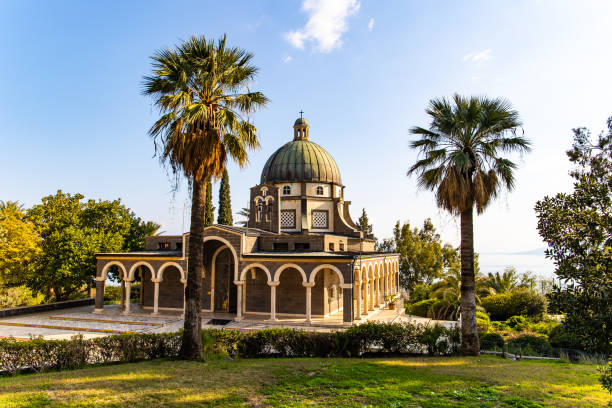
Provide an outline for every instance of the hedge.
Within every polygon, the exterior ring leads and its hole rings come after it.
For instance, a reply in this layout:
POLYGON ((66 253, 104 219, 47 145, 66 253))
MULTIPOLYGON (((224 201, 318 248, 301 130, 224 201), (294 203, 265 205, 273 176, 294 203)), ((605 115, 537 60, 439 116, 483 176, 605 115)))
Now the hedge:
POLYGON ((526 316, 536 318, 541 318, 546 311, 546 301, 544 296, 529 290, 519 290, 506 293, 497 294, 485 297, 481 301, 481 306, 489 313, 491 320, 500 321, 504 321, 514 316, 526 316))
MULTIPOLYGON (((292 329, 267 329, 250 332, 216 329, 202 330, 204 353, 219 353, 242 358, 273 357, 352 357, 390 353, 399 353, 441 355, 453 353, 459 349, 460 333, 458 328, 448 329, 442 326, 427 326, 409 324, 365 323, 343 331, 325 332, 316 332, 292 329)), ((174 359, 178 357, 181 343, 181 333, 141 334, 117 335, 88 339, 76 336, 69 340, 53 340, 33 339, 26 341, 18 341, 14 339, 0 339, 0 372, 7 374, 34 371, 72 369, 94 364, 122 363, 163 358, 174 359)))

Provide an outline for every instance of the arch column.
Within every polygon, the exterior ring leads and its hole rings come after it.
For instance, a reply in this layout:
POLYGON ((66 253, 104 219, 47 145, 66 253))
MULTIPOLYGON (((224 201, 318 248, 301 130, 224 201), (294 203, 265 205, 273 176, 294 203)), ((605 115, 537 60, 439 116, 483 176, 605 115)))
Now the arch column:
POLYGON ((375 282, 375 305, 377 308, 380 304, 380 278, 378 277, 376 277, 375 282))
POLYGON ((154 284, 154 289, 153 310, 153 315, 158 315, 159 313, 159 284, 161 281, 161 279, 151 279, 151 280, 154 284))
POLYGON ((124 279, 125 285, 125 297, 124 295, 125 300, 125 304, 123 314, 129 314, 130 312, 131 296, 131 284, 133 280, 131 279, 124 279))
POLYGON ((271 291, 270 313, 270 317, 269 320, 274 321, 276 321, 276 288, 280 283, 280 281, 272 281, 267 283, 270 287, 271 291))
POLYGON ((243 287, 245 283, 245 281, 234 281, 234 283, 237 287, 237 304, 235 321, 239 321, 243 320, 243 316, 242 312, 243 306, 243 287))
POLYGON ((360 320, 361 318, 361 286, 360 282, 354 282, 355 289, 356 295, 357 293, 356 299, 357 303, 357 307, 355 320, 360 320))
POLYGON ((307 283, 303 282, 302 284, 306 289, 306 321, 309 325, 311 322, 311 289, 315 284, 316 283, 312 282, 307 283))
POLYGON ((96 279, 96 295, 95 302, 94 313, 102 313, 104 305, 104 296, 105 280, 104 276, 97 276, 96 279))
POLYGON ((373 279, 369 281, 368 286, 369 294, 368 292, 369 298, 368 306, 368 311, 373 311, 374 309, 374 303, 375 299, 374 292, 374 281, 373 279))

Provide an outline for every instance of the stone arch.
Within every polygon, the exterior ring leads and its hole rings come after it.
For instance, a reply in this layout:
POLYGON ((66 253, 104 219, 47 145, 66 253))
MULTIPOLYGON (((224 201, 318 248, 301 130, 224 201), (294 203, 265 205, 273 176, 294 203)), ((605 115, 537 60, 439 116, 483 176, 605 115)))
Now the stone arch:
POLYGON ((308 281, 305 271, 298 265, 291 263, 287 264, 284 264, 277 269, 274 276, 274 282, 279 282, 279 279, 280 275, 285 269, 290 268, 296 269, 302 276, 303 280, 303 283, 307 283, 308 281))
POLYGON ((121 262, 117 261, 112 261, 108 263, 103 267, 103 269, 101 275, 104 279, 105 281, 108 277, 108 270, 111 266, 116 265, 122 270, 124 278, 127 274, 127 272, 124 265, 121 262))
POLYGON ((310 278, 309 282, 314 284, 315 280, 316 274, 321 270, 325 268, 335 271, 338 276, 339 276, 340 284, 344 284, 344 279, 341 271, 335 266, 328 264, 322 264, 313 269, 311 273, 310 274, 310 278))
POLYGON ((128 279, 132 281, 134 280, 134 275, 135 271, 138 267, 143 265, 149 268, 152 274, 152 276, 155 276, 155 270, 150 263, 149 263, 145 261, 138 261, 130 268, 128 276, 128 279))
POLYGON ((172 262, 167 262, 161 265, 158 271, 157 276, 158 279, 163 280, 163 273, 165 269, 169 266, 175 266, 179 271, 181 275, 181 280, 186 281, 185 271, 184 270, 180 264, 170 261, 172 262))
POLYGON ((360 276, 362 284, 365 281, 367 281, 369 277, 368 278, 367 267, 364 263, 361 268, 360 276))
POLYGON ((238 256, 235 249, 231 243, 227 240, 221 237, 217 236, 209 236, 204 238, 203 243, 216 240, 224 244, 229 248, 231 253, 232 253, 234 260, 234 280, 238 280, 238 256))
POLYGON ((258 268, 264 271, 266 274, 268 278, 268 282, 272 282, 272 277, 270 272, 268 268, 264 265, 260 263, 253 263, 244 267, 240 273, 239 277, 239 281, 244 281, 246 273, 252 268, 258 268))

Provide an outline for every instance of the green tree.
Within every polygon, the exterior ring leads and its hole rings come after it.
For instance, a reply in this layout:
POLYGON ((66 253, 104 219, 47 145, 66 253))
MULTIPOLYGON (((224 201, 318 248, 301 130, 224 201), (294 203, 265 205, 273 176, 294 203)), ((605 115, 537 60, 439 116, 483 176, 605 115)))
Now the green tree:
POLYGON ((96 272, 95 254, 101 252, 116 252, 122 249, 131 224, 130 211, 117 200, 112 201, 90 200, 84 203, 82 194, 69 195, 60 190, 54 195, 44 197, 41 204, 36 205, 27 211, 27 216, 36 227, 41 239, 41 254, 37 258, 29 275, 24 283, 33 291, 44 294, 48 300, 51 296, 56 300, 66 300, 90 287, 96 272))
POLYGON ((398 221, 394 228, 394 251, 400 253, 400 283, 411 291, 416 285, 423 284, 431 284, 434 279, 442 276, 445 259, 443 255, 443 248, 440 237, 437 233, 430 219, 425 219, 422 229, 412 228, 409 222, 402 224, 398 221))
POLYGON ((206 186, 205 209, 205 214, 204 225, 205 227, 210 226, 214 224, 214 214, 215 208, 212 203, 212 184, 211 179, 209 176, 206 186))
POLYGON ((233 219, 231 205, 230 187, 228 174, 227 169, 224 169, 223 175, 221 181, 219 191, 219 203, 218 218, 217 220, 218 224, 233 226, 233 219))
POLYGON ((503 188, 510 190, 514 187, 514 171, 517 165, 500 154, 505 153, 529 151, 530 142, 515 133, 521 124, 518 114, 506 100, 481 97, 465 97, 455 94, 452 99, 432 99, 426 111, 431 119, 430 128, 414 127, 409 131, 421 138, 410 143, 411 147, 418 150, 422 156, 408 171, 408 175, 417 175, 419 188, 435 191, 437 204, 461 219, 461 293, 462 343, 461 350, 464 354, 479 355, 479 343, 476 321, 476 306, 473 231, 473 208, 481 214, 503 188))
POLYGON ((249 217, 249 209, 245 207, 243 207, 237 214, 244 218, 242 219, 244 220, 238 221, 238 224, 242 226, 247 226, 249 217))
POLYGON ((359 225, 361 230, 367 235, 365 236, 371 236, 373 233, 373 228, 372 224, 369 224, 369 220, 365 208, 363 208, 362 211, 362 215, 359 217, 358 222, 359 225))
POLYGON ((15 207, 0 205, 0 286, 9 286, 9 287, 22 285, 28 276, 32 274, 33 264, 41 253, 41 239, 34 224, 26 219, 21 206, 17 212, 15 207))
POLYGON ((574 178, 573 192, 545 198, 537 202, 535 209, 538 219, 538 231, 548 246, 546 256, 554 261, 556 268, 555 273, 558 279, 550 295, 551 309, 565 312, 564 326, 566 331, 580 341, 588 352, 611 353, 612 327, 612 244, 612 116, 607 123, 607 133, 602 132, 594 144, 588 130, 583 128, 574 129, 574 144, 567 154, 574 167, 570 174, 574 178))
POLYGON ((194 37, 172 49, 160 50, 153 55, 153 75, 144 78, 144 94, 152 96, 161 116, 150 129, 150 134, 159 145, 161 160, 169 165, 175 175, 184 174, 191 186, 192 196, 187 283, 185 294, 185 314, 181 356, 187 359, 200 359, 202 355, 201 322, 201 277, 204 271, 204 254, 203 231, 205 223, 205 208, 206 186, 209 176, 217 179, 222 176, 228 157, 232 158, 242 167, 249 163, 247 150, 260 147, 255 126, 249 122, 248 115, 267 103, 267 98, 260 92, 251 92, 249 88, 258 70, 251 63, 253 55, 239 48, 226 46, 226 36, 217 41, 207 40, 203 37, 194 37))
POLYGON ((506 267, 502 273, 498 271, 494 273, 489 272, 486 281, 486 286, 488 287, 491 294, 496 294, 509 292, 518 289, 524 289, 535 290, 537 285, 537 281, 533 276, 528 273, 519 274, 515 267, 506 267))
POLYGON ((130 213, 131 223, 129 232, 125 239, 123 250, 128 251, 140 251, 145 249, 145 238, 148 236, 154 236, 159 234, 160 225, 151 221, 144 221, 139 217, 132 213, 130 213))

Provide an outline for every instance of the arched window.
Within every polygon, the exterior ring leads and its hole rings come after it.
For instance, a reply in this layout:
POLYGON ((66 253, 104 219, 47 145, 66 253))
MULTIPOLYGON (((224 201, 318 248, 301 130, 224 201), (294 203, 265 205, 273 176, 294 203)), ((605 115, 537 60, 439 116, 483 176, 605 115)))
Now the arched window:
POLYGON ((322 186, 317 186, 316 189, 316 195, 322 195, 324 194, 324 190, 322 186))
POLYGON ((283 195, 290 195, 291 193, 291 187, 290 185, 286 185, 284 186, 283 187, 283 195))
POLYGON ((271 205, 267 205, 266 208, 266 222, 270 222, 272 219, 273 206, 271 205))
POLYGON ((256 217, 256 222, 261 222, 263 218, 263 206, 262 204, 258 204, 257 206, 256 217))

